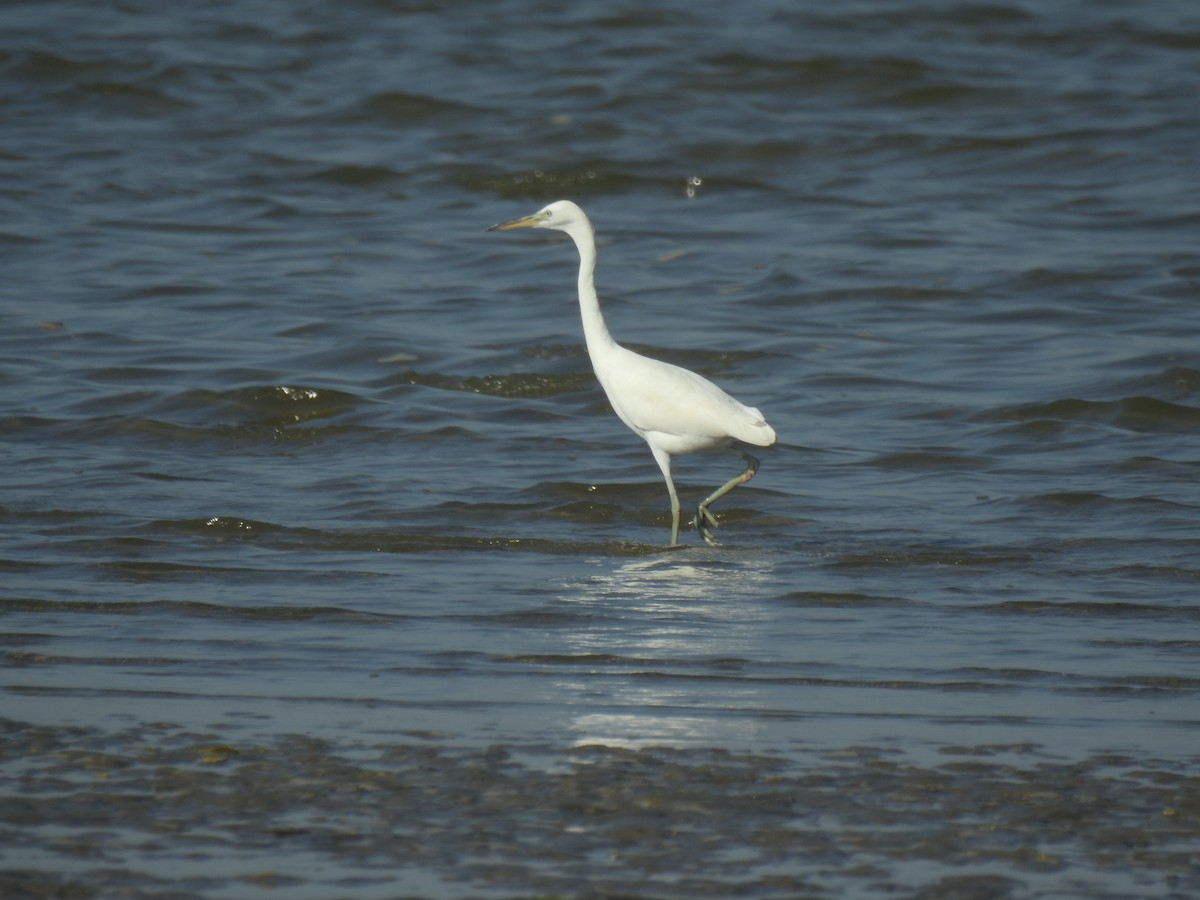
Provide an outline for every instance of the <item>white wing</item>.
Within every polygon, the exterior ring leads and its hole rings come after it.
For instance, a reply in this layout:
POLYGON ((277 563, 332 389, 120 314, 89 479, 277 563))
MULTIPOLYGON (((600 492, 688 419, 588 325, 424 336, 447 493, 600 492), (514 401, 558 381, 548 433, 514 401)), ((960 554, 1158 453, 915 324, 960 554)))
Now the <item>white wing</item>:
POLYGON ((597 369, 597 375, 619 417, 634 431, 671 453, 680 453, 721 445, 733 439, 761 446, 769 446, 775 442, 775 433, 758 410, 744 405, 698 374, 674 365, 642 356, 617 345, 597 369))

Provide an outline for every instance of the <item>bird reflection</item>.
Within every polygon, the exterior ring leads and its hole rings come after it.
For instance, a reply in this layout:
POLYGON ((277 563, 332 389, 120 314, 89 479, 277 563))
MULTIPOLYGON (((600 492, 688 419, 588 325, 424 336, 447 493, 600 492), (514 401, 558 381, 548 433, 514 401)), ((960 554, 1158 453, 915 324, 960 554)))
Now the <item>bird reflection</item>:
POLYGON ((568 726, 577 745, 596 744, 634 748, 651 745, 683 745, 713 742, 750 743, 760 728, 758 717, 764 705, 756 680, 743 677, 747 668, 771 653, 757 643, 771 630, 761 625, 771 612, 761 601, 763 583, 772 578, 774 563, 769 557, 691 562, 657 559, 629 561, 609 573, 575 584, 564 600, 596 608, 591 626, 573 631, 564 650, 579 658, 579 665, 564 667, 555 689, 587 697, 585 709, 571 718, 568 726))

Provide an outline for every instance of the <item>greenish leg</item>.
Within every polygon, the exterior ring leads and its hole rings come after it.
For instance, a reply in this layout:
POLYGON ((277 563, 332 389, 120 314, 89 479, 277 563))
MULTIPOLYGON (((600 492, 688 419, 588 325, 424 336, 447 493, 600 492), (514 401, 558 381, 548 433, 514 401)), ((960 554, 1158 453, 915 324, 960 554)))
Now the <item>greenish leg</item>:
POLYGON ((714 545, 718 543, 710 530, 719 526, 715 517, 708 509, 709 505, 726 494, 738 485, 748 482, 755 474, 759 466, 759 460, 744 451, 738 450, 739 454, 746 463, 746 469, 740 474, 716 490, 697 506, 696 523, 698 532, 709 545, 714 545))
POLYGON ((672 485, 670 492, 672 521, 671 540, 670 546, 674 547, 678 545, 678 536, 680 521, 680 504, 672 485))
POLYGON ((670 547, 678 547, 678 536, 680 520, 680 505, 671 475, 670 466, 670 455, 651 444, 652 453, 662 472, 670 497, 672 519, 671 542, 670 547))

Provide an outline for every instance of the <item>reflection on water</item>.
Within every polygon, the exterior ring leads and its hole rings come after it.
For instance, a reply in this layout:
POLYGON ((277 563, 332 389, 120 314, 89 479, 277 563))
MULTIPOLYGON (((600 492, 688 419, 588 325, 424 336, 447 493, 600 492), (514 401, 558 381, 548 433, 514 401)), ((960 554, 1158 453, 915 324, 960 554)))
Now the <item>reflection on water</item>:
POLYGON ((691 548, 671 551, 662 558, 630 560, 608 574, 595 576, 564 597, 572 602, 594 604, 608 608, 615 603, 618 607, 650 618, 695 620, 730 623, 755 621, 767 613, 759 601, 774 578, 775 567, 772 557, 764 552, 691 548), (706 557, 702 559, 679 558, 688 556, 706 557))
POLYGON ((595 744, 627 748, 753 742, 762 726, 754 712, 766 702, 752 684, 738 685, 736 677, 748 661, 762 654, 761 638, 769 607, 761 601, 776 568, 769 554, 727 551, 714 557, 714 550, 675 550, 661 558, 632 560, 576 586, 563 596, 575 608, 593 606, 610 614, 619 610, 619 620, 571 630, 564 640, 569 654, 603 663, 590 669, 588 675, 604 674, 602 692, 592 682, 558 676, 552 688, 564 697, 576 695, 588 698, 586 711, 574 712, 568 703, 568 729, 576 745, 595 744))

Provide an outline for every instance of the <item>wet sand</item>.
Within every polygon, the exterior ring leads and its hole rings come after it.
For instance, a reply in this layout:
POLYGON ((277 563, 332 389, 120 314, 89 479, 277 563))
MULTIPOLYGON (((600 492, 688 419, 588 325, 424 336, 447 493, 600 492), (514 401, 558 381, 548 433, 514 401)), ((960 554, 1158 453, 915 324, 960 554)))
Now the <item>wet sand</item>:
POLYGON ((219 732, 197 732, 162 723, 115 732, 4 722, 1 809, 7 862, 0 873, 0 895, 11 898, 173 897, 684 897, 1030 897, 1189 897, 1200 891, 1200 781, 1177 763, 1103 755, 1072 762, 1050 758, 1033 745, 945 747, 925 764, 867 746, 810 755, 739 754, 710 749, 520 746, 454 747, 431 735, 410 735, 395 743, 335 744, 295 735, 249 744, 219 732), (224 859, 225 876, 214 873, 213 859, 224 859))

